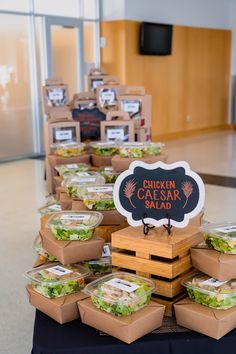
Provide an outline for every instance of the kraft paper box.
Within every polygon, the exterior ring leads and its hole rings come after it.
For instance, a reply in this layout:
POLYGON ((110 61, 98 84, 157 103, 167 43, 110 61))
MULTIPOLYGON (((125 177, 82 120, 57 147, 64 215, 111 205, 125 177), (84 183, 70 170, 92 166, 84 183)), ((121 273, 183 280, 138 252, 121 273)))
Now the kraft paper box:
POLYGON ((92 154, 91 157, 92 165, 96 167, 109 166, 111 165, 111 162, 112 156, 98 156, 94 154, 92 154))
POLYGON ((83 155, 76 157, 62 157, 55 155, 48 155, 48 160, 51 167, 55 168, 55 166, 63 164, 83 163, 89 164, 90 160, 90 155, 88 154, 83 154, 83 155))
POLYGON ((94 237, 89 240, 85 241, 64 241, 58 240, 54 237, 49 229, 45 228, 40 230, 40 236, 41 234, 43 248, 50 254, 55 256, 63 265, 79 262, 86 260, 97 259, 101 258, 103 250, 104 239, 98 237, 94 237))
POLYGON ((135 313, 129 316, 125 317, 117 317, 105 312, 98 309, 94 306, 89 298, 78 302, 78 304, 81 320, 82 322, 103 332, 119 339, 129 344, 141 337, 147 334, 160 327, 162 324, 164 314, 165 306, 152 302, 148 305, 135 313))
POLYGON ((73 198, 68 196, 67 193, 61 192, 60 195, 60 202, 62 210, 75 210, 84 211, 88 210, 84 204, 83 201, 77 198, 73 198), (73 209, 73 202, 74 200, 77 204, 77 209, 73 209))
POLYGON ((187 298, 175 304, 174 306, 177 324, 197 332, 199 332, 215 339, 219 339, 229 332, 235 328, 236 324, 236 307, 233 307, 227 310, 219 310, 207 307, 194 302, 187 298))
MULTIPOLYGON (((124 223, 126 220, 127 219, 116 210, 110 210, 100 211, 99 209, 99 211, 103 216, 102 223, 101 221, 100 225, 118 225, 124 223)), ((78 210, 89 210, 83 203, 82 201, 77 200, 73 200, 72 203, 72 209, 73 211, 78 210)), ((62 200, 61 203, 62 205, 62 200)))
POLYGON ((56 187, 55 194, 56 194, 56 198, 59 202, 60 201, 60 197, 61 193, 66 193, 66 188, 64 187, 56 187))
POLYGON ((236 255, 230 255, 219 252, 213 249, 207 249, 194 247, 190 249, 191 255, 192 263, 195 268, 209 275, 210 276, 222 281, 228 280, 236 278, 236 255))
POLYGON ((154 163, 158 161, 167 162, 167 155, 165 154, 159 154, 161 155, 154 156, 154 155, 146 157, 140 158, 123 158, 119 156, 114 156, 111 161, 114 171, 118 172, 122 172, 128 169, 131 162, 136 161, 142 161, 148 163, 154 163))
POLYGON ((55 188, 60 187, 63 180, 64 179, 60 176, 54 176, 53 179, 54 184, 55 188))
POLYGON ((33 289, 31 285, 27 285, 26 288, 28 294, 29 302, 30 304, 56 321, 61 324, 63 324, 77 319, 80 317, 77 302, 86 298, 87 295, 80 291, 80 292, 61 297, 54 299, 49 299, 38 293, 33 289))

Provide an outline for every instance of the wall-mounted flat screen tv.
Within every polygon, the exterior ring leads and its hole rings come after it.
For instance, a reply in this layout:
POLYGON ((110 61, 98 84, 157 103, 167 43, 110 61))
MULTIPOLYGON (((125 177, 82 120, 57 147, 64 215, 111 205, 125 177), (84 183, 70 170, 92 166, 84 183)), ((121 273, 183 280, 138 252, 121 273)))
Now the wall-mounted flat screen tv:
POLYGON ((170 55, 172 46, 172 25, 162 24, 155 23, 143 22, 140 27, 140 54, 147 55, 170 55))

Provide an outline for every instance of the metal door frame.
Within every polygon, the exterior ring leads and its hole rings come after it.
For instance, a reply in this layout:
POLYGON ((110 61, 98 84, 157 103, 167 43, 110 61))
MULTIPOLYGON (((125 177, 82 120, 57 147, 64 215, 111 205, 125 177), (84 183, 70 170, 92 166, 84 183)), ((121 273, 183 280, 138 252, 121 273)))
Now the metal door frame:
POLYGON ((55 25, 73 27, 78 29, 77 34, 77 60, 78 66, 76 76, 77 74, 77 88, 78 92, 83 91, 84 89, 84 42, 83 25, 83 21, 80 19, 70 18, 66 17, 44 16, 43 21, 44 34, 45 52, 45 58, 46 62, 44 66, 46 71, 44 74, 45 79, 53 75, 52 58, 52 53, 51 30, 51 26, 55 25))

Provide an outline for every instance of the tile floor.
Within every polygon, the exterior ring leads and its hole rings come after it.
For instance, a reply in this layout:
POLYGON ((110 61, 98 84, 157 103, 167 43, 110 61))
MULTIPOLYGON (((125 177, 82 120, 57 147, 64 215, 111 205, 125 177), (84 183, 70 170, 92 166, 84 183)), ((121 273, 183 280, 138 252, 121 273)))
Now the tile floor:
MULTIPOLYGON (((22 275, 26 270, 30 268, 35 258, 32 248, 33 241, 39 228, 39 217, 36 209, 44 204, 46 192, 44 179, 44 162, 35 160, 25 160, 16 162, 1 164, 0 169, 1 182, 0 187, 1 202, 0 207, 1 252, 0 265, 0 277, 1 281, 0 306, 0 354, 29 354, 31 349, 34 314, 34 309, 28 304, 24 286, 26 282, 22 275)), ((189 162, 193 170, 197 172, 236 177, 236 132, 222 132, 194 138, 179 139, 167 143, 169 158, 169 162, 180 160, 185 160, 189 162)), ((235 210, 236 194, 236 188, 221 187, 214 185, 206 185, 205 219, 211 221, 236 220, 235 210)))

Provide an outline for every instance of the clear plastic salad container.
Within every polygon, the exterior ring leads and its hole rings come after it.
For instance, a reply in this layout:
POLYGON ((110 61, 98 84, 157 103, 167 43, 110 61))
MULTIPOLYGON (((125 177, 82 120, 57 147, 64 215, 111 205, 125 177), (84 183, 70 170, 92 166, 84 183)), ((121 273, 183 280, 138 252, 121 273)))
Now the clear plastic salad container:
POLYGON ((224 310, 232 307, 236 305, 236 279, 231 280, 227 281, 219 281, 216 279, 202 273, 198 273, 186 279, 181 284, 186 287, 189 297, 196 302, 209 307, 216 309, 220 309, 224 310))
POLYGON ((116 143, 114 142, 94 142, 90 144, 90 145, 92 149, 92 153, 99 156, 105 156, 105 157, 109 156, 113 156, 118 153, 118 147, 116 143))
POLYGON ((59 240, 74 240, 85 241, 89 239, 93 236, 94 229, 101 223, 103 217, 101 213, 97 212, 81 211, 82 212, 71 211, 67 211, 56 213, 51 216, 47 223, 47 227, 51 229, 53 235, 59 240))
POLYGON ((85 144, 83 143, 79 143, 71 141, 66 141, 62 143, 57 142, 57 143, 51 145, 51 147, 53 150, 54 154, 59 156, 62 157, 76 157, 81 155, 84 154, 85 150, 85 144))
POLYGON ((99 169, 99 173, 105 178, 105 183, 115 183, 115 182, 118 177, 120 173, 115 172, 111 166, 105 166, 107 167, 102 167, 99 169))
POLYGON ((48 261, 52 262, 57 261, 56 257, 52 255, 51 255, 43 248, 42 243, 41 237, 38 235, 35 240, 33 246, 34 249, 38 255, 41 261, 48 261))
POLYGON ((157 155, 161 154, 162 151, 165 145, 162 143, 161 143, 150 142, 145 144, 144 153, 147 155, 157 155))
POLYGON ((84 264, 82 265, 89 269, 93 276, 100 276, 106 274, 108 274, 112 272, 112 267, 111 248, 111 244, 109 243, 105 243, 103 249, 103 253, 101 258, 99 259, 85 261, 81 264, 84 264))
POLYGON ((117 316, 127 316, 137 311, 149 303, 152 293, 155 289, 155 284, 150 280, 133 274, 122 272, 117 272, 98 279, 92 282, 85 287, 84 292, 92 297, 91 299, 95 306, 104 311, 117 316))
POLYGON ((60 203, 58 202, 54 202, 50 204, 48 204, 38 209, 39 212, 41 216, 48 215, 52 213, 58 212, 62 210, 61 207, 60 203))
POLYGON ((115 206, 113 196, 114 185, 112 184, 102 184, 104 185, 92 186, 83 186, 78 189, 78 195, 80 199, 82 199, 84 204, 88 209, 93 210, 103 211, 106 210, 111 210, 115 209, 115 206))
POLYGON ((67 164, 59 165, 55 167, 56 171, 60 174, 59 175, 64 177, 65 176, 69 174, 74 174, 78 172, 86 172, 89 170, 90 166, 90 165, 83 163, 74 163, 72 164, 67 164))
POLYGON ((145 157, 143 156, 157 155, 161 154, 161 153, 163 149, 164 145, 163 143, 143 142, 145 143, 140 142, 128 143, 130 142, 126 143, 123 143, 119 148, 119 154, 121 157, 140 158, 145 157))
POLYGON ((206 244, 211 248, 213 248, 218 251, 228 254, 236 254, 236 222, 234 223, 211 224, 207 224, 203 226, 202 227, 203 234, 206 244))
POLYGON ((94 275, 102 275, 112 273, 112 266, 111 259, 107 258, 107 259, 104 258, 103 260, 102 258, 97 260, 93 260, 87 261, 82 263, 84 267, 85 267, 94 275))
POLYGON ((31 270, 26 273, 26 276, 31 282, 33 289, 44 296, 48 298, 57 298, 62 296, 71 294, 79 291, 84 288, 85 284, 85 280, 84 279, 89 273, 88 269, 78 265, 69 266, 62 266, 59 262, 54 265, 45 265, 31 270))
POLYGON ((144 156, 145 150, 144 152, 145 146, 145 144, 141 142, 135 142, 133 143, 123 143, 119 148, 119 155, 122 157, 138 158, 142 158, 144 156))
POLYGON ((66 189, 67 193, 70 197, 79 197, 78 193, 79 187, 83 186, 84 185, 100 185, 105 183, 105 180, 103 176, 97 172, 80 172, 75 175, 70 175, 64 178, 64 181, 62 182, 62 186, 67 188, 66 189))

